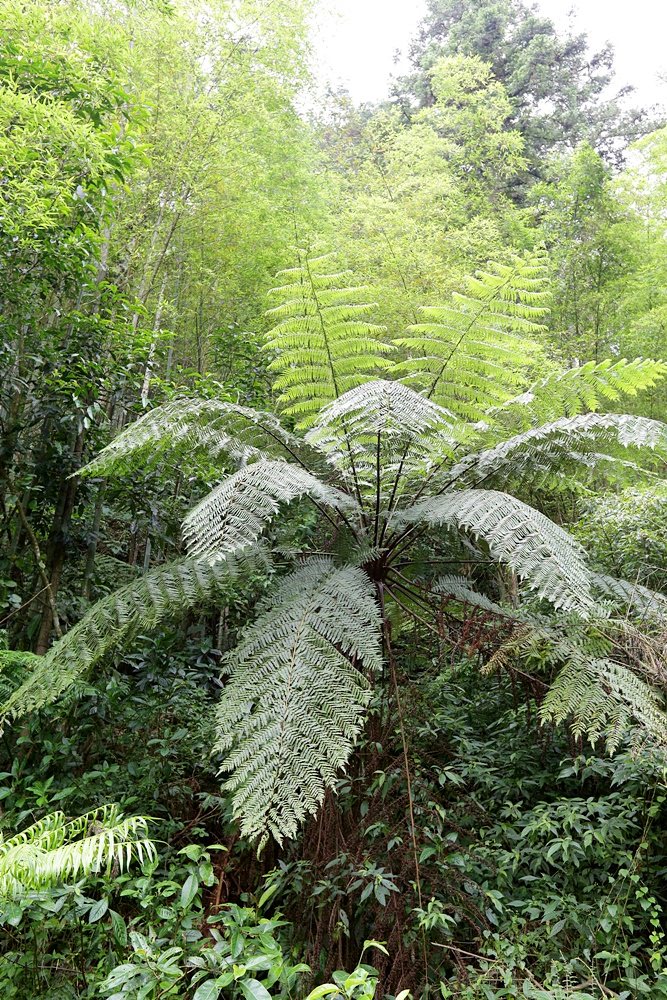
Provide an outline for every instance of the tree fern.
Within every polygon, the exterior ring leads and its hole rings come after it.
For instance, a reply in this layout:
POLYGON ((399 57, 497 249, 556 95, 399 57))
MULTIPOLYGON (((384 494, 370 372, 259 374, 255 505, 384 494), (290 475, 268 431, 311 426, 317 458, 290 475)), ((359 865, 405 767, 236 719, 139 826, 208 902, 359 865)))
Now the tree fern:
POLYGON ((459 490, 440 496, 432 497, 402 512, 398 518, 398 524, 409 525, 423 523, 465 529, 486 542, 493 558, 506 563, 542 597, 550 601, 555 607, 587 609, 593 605, 590 574, 585 565, 583 549, 575 540, 542 514, 508 494, 490 490, 459 490))
POLYGON ((232 675, 220 704, 218 749, 227 752, 223 768, 233 774, 225 786, 234 793, 234 807, 246 835, 263 839, 270 832, 278 839, 295 836, 299 822, 316 811, 326 787, 332 785, 338 770, 347 762, 360 727, 369 692, 366 674, 381 667, 380 618, 371 583, 360 569, 349 567, 338 569, 329 559, 317 558, 306 563, 285 579, 267 601, 255 623, 245 630, 237 647, 227 656, 227 668, 232 675))
POLYGON ((376 309, 367 287, 350 285, 350 272, 333 270, 330 256, 312 257, 301 250, 299 266, 279 273, 284 283, 269 293, 277 304, 267 314, 276 323, 267 336, 266 349, 276 354, 269 366, 276 374, 274 388, 279 394, 278 399, 286 414, 297 418, 299 428, 310 426, 321 407, 365 381, 390 364, 383 356, 391 349, 380 339, 385 331, 384 327, 371 323, 369 317, 376 309))
POLYGON ((140 816, 124 818, 115 805, 102 807, 72 820, 67 820, 62 812, 51 813, 25 830, 7 839, 0 832, 0 901, 25 896, 26 892, 44 890, 60 882, 72 880, 105 869, 109 873, 114 865, 120 874, 129 866, 133 856, 141 861, 155 857, 154 843, 147 837, 148 821, 140 816))
POLYGON ((517 387, 526 384, 528 371, 542 352, 534 336, 544 329, 542 322, 547 312, 546 267, 544 254, 539 253, 515 258, 511 264, 491 264, 488 269, 467 280, 465 293, 454 295, 450 306, 422 308, 423 322, 410 328, 407 335, 394 340, 395 345, 408 353, 407 359, 396 364, 392 372, 434 400, 467 420, 479 420, 493 405, 500 405, 516 395, 517 387))
POLYGON ((11 694, 2 707, 2 716, 14 717, 41 707, 55 700, 73 683, 113 650, 124 648, 142 630, 155 628, 163 621, 171 620, 193 608, 199 609, 225 594, 238 576, 239 564, 232 557, 212 559, 188 559, 156 568, 137 580, 102 599, 41 658, 21 685, 11 694))
MULTIPOLYGON (((484 630, 485 649, 501 634, 508 657, 535 654, 536 662, 563 670, 561 707, 554 695, 544 717, 582 719, 595 704, 600 732, 617 732, 631 716, 659 731, 661 705, 646 689, 629 640, 619 653, 598 622, 610 623, 626 585, 605 582, 587 569, 581 547, 564 530, 508 491, 532 476, 616 457, 621 448, 647 448, 662 457, 667 442, 664 425, 643 418, 580 413, 623 391, 631 393, 665 375, 667 366, 648 362, 605 364, 544 378, 527 393, 516 394, 549 366, 536 335, 545 313, 544 258, 540 253, 490 267, 472 280, 448 309, 436 310, 395 345, 404 355, 385 380, 377 375, 390 364, 380 328, 369 322, 371 297, 325 260, 302 258, 274 292, 273 329, 267 342, 281 404, 298 431, 284 429, 275 417, 222 401, 179 401, 154 410, 124 432, 84 471, 103 475, 200 450, 211 464, 223 456, 241 465, 188 514, 182 530, 192 558, 155 570, 100 602, 45 656, 6 701, 5 714, 16 715, 51 701, 104 656, 166 618, 223 598, 238 577, 233 552, 245 566, 277 512, 285 522, 295 513, 290 501, 307 496, 320 512, 305 541, 318 551, 292 571, 291 553, 281 549, 282 568, 266 600, 226 661, 227 676, 219 707, 217 746, 244 835, 257 839, 292 837, 347 761, 363 721, 370 676, 379 670, 383 636, 386 649, 407 616, 421 629, 451 602, 455 619, 463 603, 505 624, 484 630), (484 550, 484 559, 506 563, 527 584, 517 595, 518 608, 504 609, 473 578, 420 576, 414 562, 423 564, 439 533, 454 541, 456 553, 484 550), (559 611, 550 615, 527 592, 531 589, 559 611), (547 426, 534 426, 540 412, 550 414, 547 426)), ((648 595, 638 590, 627 614, 647 614, 648 595)), ((448 538, 438 541, 438 562, 448 538)))

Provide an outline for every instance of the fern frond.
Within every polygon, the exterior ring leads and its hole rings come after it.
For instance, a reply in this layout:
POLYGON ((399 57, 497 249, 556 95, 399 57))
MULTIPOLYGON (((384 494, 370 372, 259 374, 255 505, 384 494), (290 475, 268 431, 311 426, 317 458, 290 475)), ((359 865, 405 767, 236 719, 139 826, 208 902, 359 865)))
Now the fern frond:
POLYGON ((273 385, 285 413, 298 418, 297 427, 309 427, 320 408, 390 365, 384 356, 391 348, 381 340, 386 328, 370 322, 369 317, 376 309, 369 288, 349 285, 349 272, 332 272, 330 255, 313 258, 300 251, 300 266, 278 274, 287 281, 269 293, 279 303, 266 314, 278 322, 267 335, 266 349, 277 354, 268 367, 277 374, 273 385))
POLYGON ((551 423, 518 434, 480 453, 468 455, 447 472, 447 480, 472 484, 495 477, 505 482, 555 471, 561 474, 571 467, 581 463, 592 465, 609 458, 610 455, 591 450, 613 446, 647 448, 662 455, 667 454, 667 424, 639 416, 608 414, 584 414, 574 417, 563 417, 551 423))
POLYGON ((123 649, 142 631, 156 628, 160 623, 211 603, 227 594, 247 560, 238 562, 231 557, 212 559, 187 559, 155 568, 139 579, 104 597, 43 656, 23 683, 13 692, 0 709, 3 718, 14 718, 53 702, 71 685, 113 650, 123 649))
POLYGON ((667 718, 654 691, 628 668, 607 658, 591 658, 584 656, 571 656, 552 684, 540 709, 542 721, 557 724, 568 721, 575 736, 585 737, 592 743, 604 738, 608 752, 613 753, 632 726, 633 719, 662 746, 667 745, 667 718))
POLYGON ((360 668, 372 673, 381 666, 380 618, 371 582, 361 570, 353 567, 337 569, 328 558, 317 558, 303 565, 281 582, 265 603, 257 620, 245 630, 237 647, 226 658, 232 677, 224 690, 218 713, 218 750, 228 753, 222 769, 232 774, 224 786, 234 794, 234 812, 241 820, 243 834, 263 842, 270 833, 279 841, 295 836, 299 822, 316 811, 326 787, 331 787, 340 768, 346 764, 362 722, 364 708, 368 700, 368 682, 360 668))
POLYGON ((6 700, 14 690, 18 688, 41 662, 41 656, 27 651, 16 651, 1 649, 0 654, 0 703, 6 700))
POLYGON ((374 494, 383 484, 394 481, 400 470, 403 489, 407 487, 407 478, 416 471, 423 475, 435 461, 452 454, 460 435, 456 418, 446 410, 400 382, 373 380, 348 391, 321 411, 314 425, 306 435, 306 441, 313 447, 324 453, 328 461, 349 480, 353 479, 363 494, 374 494))
POLYGON ((492 412, 497 416, 501 411, 509 414, 523 426, 550 421, 563 415, 571 416, 599 410, 603 405, 616 401, 625 395, 632 396, 653 386, 667 375, 667 363, 660 361, 637 359, 633 361, 607 359, 601 362, 591 361, 579 366, 557 371, 535 382, 529 389, 506 402, 492 412))
POLYGON ((465 577, 454 575, 444 575, 437 579, 431 588, 431 592, 459 603, 473 606, 490 613, 505 617, 507 615, 507 611, 471 586, 470 580, 465 577))
POLYGON ((508 494, 492 490, 472 490, 455 491, 427 499, 400 513, 396 523, 407 525, 422 523, 435 526, 441 525, 469 531, 486 542, 493 557, 507 564, 540 595, 558 608, 575 608, 584 611, 592 607, 590 574, 585 565, 583 549, 573 538, 541 513, 508 494))
POLYGON ((642 618, 651 619, 663 622, 667 620, 667 597, 660 593, 635 582, 617 579, 608 575, 596 573, 592 577, 592 581, 595 588, 602 596, 617 606, 619 610, 642 618))
POLYGON ((148 822, 143 816, 123 817, 116 805, 107 805, 69 821, 62 812, 52 813, 13 837, 4 839, 0 832, 0 898, 5 900, 25 896, 26 891, 39 891, 61 882, 70 880, 106 869, 108 873, 114 865, 121 873, 127 868, 135 854, 141 862, 155 857, 155 846, 147 836, 148 822))
POLYGON ((347 494, 325 484, 305 470, 285 462, 260 460, 234 474, 209 493, 186 517, 183 523, 183 535, 190 553, 199 555, 217 552, 234 552, 246 547, 256 541, 274 516, 278 513, 281 504, 306 495, 326 507, 353 514, 359 511, 357 505, 347 494))
POLYGON ((515 258, 511 264, 490 264, 488 270, 468 279, 465 294, 455 294, 451 306, 422 308, 425 321, 410 328, 408 334, 393 341, 397 347, 408 352, 408 358, 393 366, 394 373, 435 401, 467 420, 479 420, 491 407, 500 405, 516 395, 518 387, 526 384, 526 371, 542 353, 534 335, 544 330, 543 320, 546 315, 546 266, 544 253, 537 253, 515 258))
POLYGON ((180 399, 171 401, 148 412, 126 428, 90 462, 80 470, 79 474, 87 476, 107 475, 113 472, 126 472, 153 466, 167 456, 175 457, 201 453, 214 460, 225 454, 238 464, 273 457, 300 459, 301 453, 305 450, 303 441, 285 429, 274 415, 228 402, 208 399, 180 399))

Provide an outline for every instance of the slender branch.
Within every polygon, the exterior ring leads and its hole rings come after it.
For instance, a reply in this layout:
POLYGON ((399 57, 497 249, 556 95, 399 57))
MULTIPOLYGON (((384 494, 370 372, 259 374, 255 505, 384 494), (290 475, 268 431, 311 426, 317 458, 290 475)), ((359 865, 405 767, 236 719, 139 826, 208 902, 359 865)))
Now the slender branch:
POLYGON ((46 568, 41 553, 38 541, 27 519, 26 514, 19 499, 16 500, 16 509, 30 542, 35 558, 39 574, 44 586, 42 592, 46 592, 48 603, 51 611, 53 627, 58 639, 62 638, 63 634, 59 618, 51 584, 46 572, 46 568))

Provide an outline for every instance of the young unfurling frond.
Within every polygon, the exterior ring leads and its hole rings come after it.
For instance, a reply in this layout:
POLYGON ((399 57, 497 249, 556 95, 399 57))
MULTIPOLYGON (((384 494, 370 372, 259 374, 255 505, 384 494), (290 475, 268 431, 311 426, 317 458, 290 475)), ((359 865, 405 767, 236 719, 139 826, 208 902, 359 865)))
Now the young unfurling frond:
POLYGON ((238 551, 255 542, 278 511, 281 504, 306 495, 322 506, 353 514, 358 510, 356 503, 343 492, 325 484, 302 468, 285 462, 261 460, 240 470, 220 484, 192 509, 183 522, 183 533, 189 552, 200 556, 209 553, 238 551))
POLYGON ((293 458, 299 459, 305 448, 303 441, 285 429, 274 415, 228 402, 212 399, 180 399, 173 400, 146 413, 122 432, 81 470, 80 474, 92 476, 126 472, 149 467, 168 456, 174 458, 200 452, 213 461, 227 454, 234 462, 242 463, 268 457, 293 458))
POLYGON ((22 684, 13 692, 0 709, 2 717, 16 717, 52 702, 96 663, 115 649, 125 647, 141 630, 155 628, 162 622, 184 614, 190 609, 209 604, 229 591, 229 584, 237 578, 241 564, 230 558, 209 559, 193 558, 155 568, 137 580, 102 599, 42 657, 22 684))
POLYGON ((296 417, 301 428, 310 426, 321 408, 348 390, 368 380, 390 364, 384 356, 391 348, 381 340, 386 328, 372 323, 369 318, 376 308, 368 288, 350 285, 350 272, 333 271, 331 258, 327 256, 312 258, 301 251, 299 266, 279 273, 284 283, 269 293, 277 304, 267 314, 277 323, 268 334, 266 348, 276 354, 269 366, 276 375, 274 386, 286 414, 296 417))
POLYGON ((109 871, 114 864, 121 873, 127 868, 134 855, 141 861, 155 857, 155 846, 147 836, 147 821, 143 816, 124 817, 115 805, 102 807, 69 821, 62 812, 51 813, 21 832, 5 840, 0 832, 0 901, 24 897, 27 892, 44 890, 60 882, 76 879, 94 872, 109 871))
POLYGON ((544 255, 540 252, 515 259, 510 265, 490 264, 488 270, 468 279, 465 294, 455 294, 450 306, 422 308, 424 321, 410 328, 407 335, 394 340, 395 345, 408 353, 407 359, 398 363, 393 370, 397 375, 427 396, 465 419, 478 420, 492 407, 500 405, 516 395, 518 388, 526 384, 526 372, 543 353, 534 335, 544 329, 542 322, 547 312, 545 283, 546 269, 544 255))
POLYGON ((295 836, 299 822, 316 811, 326 787, 330 787, 350 756, 368 698, 368 681, 363 673, 377 671, 381 664, 380 619, 372 585, 362 570, 352 567, 337 569, 329 559, 317 557, 286 577, 264 606, 257 620, 243 632, 239 645, 226 658, 232 677, 224 690, 218 714, 218 749, 228 753, 222 768, 232 774, 225 786, 234 793, 234 810, 241 820, 243 833, 262 842, 271 833, 278 841, 295 836))
POLYGON ((422 523, 465 529, 486 542, 493 558, 508 564, 537 593, 558 608, 574 608, 584 611, 592 607, 590 574, 585 565, 581 546, 569 535, 541 513, 510 495, 492 490, 473 490, 456 491, 429 498, 400 513, 397 523, 407 525, 422 523))

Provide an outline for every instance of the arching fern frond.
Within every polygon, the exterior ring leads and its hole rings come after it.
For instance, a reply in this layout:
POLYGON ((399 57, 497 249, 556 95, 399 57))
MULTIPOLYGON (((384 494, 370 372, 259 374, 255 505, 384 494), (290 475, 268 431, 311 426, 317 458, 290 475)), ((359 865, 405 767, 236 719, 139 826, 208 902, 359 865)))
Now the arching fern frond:
POLYGON ((592 607, 590 574, 584 563, 583 549, 573 538, 541 513, 510 495, 493 490, 473 490, 455 491, 427 499, 402 512, 397 519, 397 524, 410 525, 422 523, 467 530, 487 543, 492 557, 507 564, 537 593, 558 608, 576 608, 583 611, 592 607))
POLYGON ((399 472, 406 479, 417 470, 423 474, 435 461, 452 454, 459 436, 456 418, 446 410, 402 383, 375 379, 348 391, 321 411, 314 425, 305 437, 309 444, 325 454, 329 462, 347 478, 356 480, 363 494, 375 494, 378 487, 394 481, 399 472))
POLYGON ((299 252, 299 265, 278 275, 284 283, 269 293, 277 304, 266 314, 277 323, 267 335, 266 349, 277 354, 268 367, 277 375, 273 385, 285 413, 297 418, 299 427, 309 427, 320 408, 390 365, 384 356, 391 348, 381 340, 386 328, 372 323, 369 318, 376 309, 369 288, 350 285, 350 272, 334 271, 330 255, 312 258, 304 251, 299 252))
POLYGON ((183 535, 190 553, 199 555, 217 552, 236 552, 257 540, 273 517, 278 513, 280 504, 308 495, 320 505, 340 511, 355 514, 358 510, 357 504, 346 494, 325 484, 305 470, 285 462, 260 460, 232 475, 212 491, 188 514, 183 523, 183 535))
POLYGON ((235 462, 243 463, 269 457, 294 458, 298 461, 305 448, 303 441, 285 429, 274 415, 220 400, 202 399, 178 399, 159 406, 145 414, 126 428, 89 463, 79 473, 88 476, 108 475, 113 472, 127 472, 153 466, 167 456, 175 458, 199 452, 214 460, 226 454, 235 462))
POLYGON ((295 835, 299 823, 318 808, 326 787, 330 787, 350 756, 368 698, 368 682, 361 670, 376 671, 381 666, 380 619, 371 582, 361 570, 353 567, 339 569, 327 558, 316 558, 302 566, 283 580, 265 603, 255 623, 245 630, 237 647, 226 658, 232 677, 224 690, 219 709, 217 749, 228 753, 222 768, 232 775, 224 786, 234 793, 234 811, 241 820, 243 834, 263 842, 270 833, 280 842, 295 835))
POLYGON ((559 418, 563 415, 575 416, 584 412, 599 410, 603 405, 616 401, 624 395, 633 396, 639 392, 651 387, 667 375, 667 363, 660 361, 637 359, 632 361, 607 359, 601 362, 590 361, 582 365, 557 371, 536 381, 529 389, 495 409, 495 415, 504 412, 525 427, 559 418))
POLYGON ((110 872, 113 864, 121 873, 127 868, 135 855, 141 861, 155 857, 155 844, 147 837, 148 821, 142 816, 124 818, 117 806, 110 804, 69 821, 61 811, 54 812, 13 837, 5 839, 0 832, 0 901, 26 896, 26 892, 43 890, 59 883, 104 870, 110 872))
POLYGON ((667 621, 667 597, 663 594, 635 582, 617 579, 606 574, 594 573, 592 579, 593 585, 600 595, 617 607, 619 611, 642 618, 660 621, 667 621))
POLYGON ((582 461, 592 466, 609 455, 599 454, 600 447, 608 449, 613 446, 647 448, 660 454, 667 454, 667 423, 633 415, 601 414, 583 414, 575 417, 565 417, 514 436, 485 451, 468 455, 447 472, 447 480, 473 485, 493 478, 496 483, 528 477, 534 479, 540 474, 555 471, 561 474, 582 461))
POLYGON ((155 628, 163 621, 172 620, 194 608, 199 609, 228 594, 246 560, 238 562, 231 557, 213 559, 187 559, 155 568, 139 579, 110 594, 98 602, 42 657, 21 686, 16 689, 0 708, 3 717, 17 717, 54 701, 72 684, 115 649, 124 649, 141 631, 155 628))
POLYGON ((609 753, 613 753, 631 729, 633 720, 640 724, 644 732, 663 746, 667 745, 667 717, 655 692, 630 669, 607 658, 594 658, 572 655, 552 684, 540 709, 542 721, 556 724, 568 722, 575 736, 585 737, 593 744, 602 737, 609 753))
POLYGON ((412 386, 421 390, 430 398, 468 420, 478 420, 492 407, 503 403, 516 395, 518 386, 526 385, 526 372, 542 353, 534 335, 544 330, 543 320, 547 312, 546 267, 544 254, 539 252, 515 258, 511 264, 490 264, 488 269, 467 280, 464 294, 455 294, 450 306, 422 308, 423 322, 408 329, 408 334, 394 341, 396 346, 408 353, 408 358, 395 365, 393 372, 412 386))

